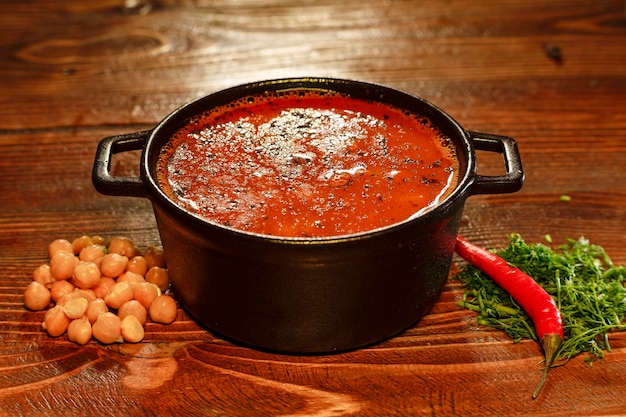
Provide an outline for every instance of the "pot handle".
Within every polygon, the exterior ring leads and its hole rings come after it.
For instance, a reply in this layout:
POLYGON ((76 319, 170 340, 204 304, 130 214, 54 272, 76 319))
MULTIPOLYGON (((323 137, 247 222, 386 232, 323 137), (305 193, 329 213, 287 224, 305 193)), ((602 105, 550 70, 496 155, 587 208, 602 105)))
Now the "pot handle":
POLYGON ((127 134, 107 137, 101 140, 97 148, 94 165, 92 173, 92 181, 97 191, 103 194, 114 196, 147 197, 147 192, 141 177, 117 177, 111 175, 111 166, 113 154, 142 149, 148 136, 153 131, 149 130, 127 134))
POLYGON ((520 190, 524 182, 524 173, 518 148, 515 140, 509 137, 470 131, 469 134, 474 145, 475 149, 492 152, 502 153, 504 159, 506 174, 501 176, 490 176, 476 175, 472 188, 473 194, 485 194, 512 193, 520 190))

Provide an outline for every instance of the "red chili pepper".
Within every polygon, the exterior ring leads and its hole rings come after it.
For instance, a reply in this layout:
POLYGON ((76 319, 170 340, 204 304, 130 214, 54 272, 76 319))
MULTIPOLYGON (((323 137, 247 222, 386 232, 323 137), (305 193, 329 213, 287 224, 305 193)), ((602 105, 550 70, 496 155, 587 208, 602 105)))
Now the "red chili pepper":
POLYGON ((509 265, 504 259, 489 251, 470 243, 461 236, 457 236, 456 243, 456 252, 464 259, 487 275, 512 296, 515 301, 522 307, 534 323, 535 329, 544 351, 545 357, 545 369, 539 384, 533 393, 533 398, 537 397, 545 382, 549 370, 555 358, 564 337, 564 333, 561 315, 555 302, 552 298, 534 279, 518 269, 509 265))

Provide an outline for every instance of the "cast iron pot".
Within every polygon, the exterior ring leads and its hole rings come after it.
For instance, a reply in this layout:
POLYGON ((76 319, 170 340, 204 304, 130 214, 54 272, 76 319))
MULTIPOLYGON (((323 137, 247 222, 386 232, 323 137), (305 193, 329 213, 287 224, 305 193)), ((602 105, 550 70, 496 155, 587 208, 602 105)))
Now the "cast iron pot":
POLYGON ((469 195, 514 192, 522 187, 524 176, 516 143, 512 138, 466 131, 446 113, 422 99, 388 87, 350 80, 309 78, 264 81, 238 86, 203 97, 176 110, 151 130, 105 138, 99 144, 93 170, 93 182, 98 191, 107 195, 145 197, 151 200, 167 261, 174 292, 180 303, 192 316, 212 330, 232 340, 266 350, 295 353, 325 353, 349 350, 371 344, 395 335, 418 321, 436 302, 449 272, 464 202, 469 195), (202 219, 180 207, 161 190, 156 179, 156 162, 160 150, 174 132, 191 117, 211 108, 240 98, 265 92, 294 89, 320 89, 391 104, 428 117, 455 143, 459 159, 460 175, 454 191, 436 206, 409 220, 363 233, 326 238, 282 238, 243 232, 202 219), (139 177, 116 177, 111 174, 111 162, 113 154, 142 148, 139 177), (476 149, 501 153, 504 160, 505 175, 483 176, 476 174, 476 149))

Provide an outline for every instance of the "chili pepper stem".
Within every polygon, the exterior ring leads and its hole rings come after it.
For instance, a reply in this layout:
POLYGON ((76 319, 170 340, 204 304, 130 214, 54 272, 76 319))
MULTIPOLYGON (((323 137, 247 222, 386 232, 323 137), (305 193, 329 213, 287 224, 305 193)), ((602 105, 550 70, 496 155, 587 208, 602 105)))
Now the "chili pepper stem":
POLYGON ((548 373, 557 355, 559 349, 561 345, 563 339, 560 334, 545 334, 541 339, 541 344, 543 348, 545 357, 545 368, 539 383, 532 395, 532 399, 536 399, 539 395, 547 379, 548 373))

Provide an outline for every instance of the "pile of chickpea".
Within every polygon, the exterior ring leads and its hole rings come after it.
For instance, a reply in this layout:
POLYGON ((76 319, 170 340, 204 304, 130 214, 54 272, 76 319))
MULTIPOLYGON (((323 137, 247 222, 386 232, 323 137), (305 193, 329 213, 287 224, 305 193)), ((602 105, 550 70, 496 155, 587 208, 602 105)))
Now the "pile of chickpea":
POLYGON ((168 324, 176 320, 177 308, 175 300, 165 293, 169 286, 169 276, 162 249, 154 246, 149 247, 141 254, 130 238, 114 237, 107 243, 101 236, 82 236, 73 240, 57 239, 48 245, 49 262, 38 267, 33 273, 33 280, 24 291, 24 303, 27 308, 35 311, 47 309, 42 326, 50 336, 56 337, 67 334, 69 340, 82 345, 86 344, 93 338, 105 344, 128 342, 136 343, 144 339, 144 325, 148 319, 153 322, 168 324))

